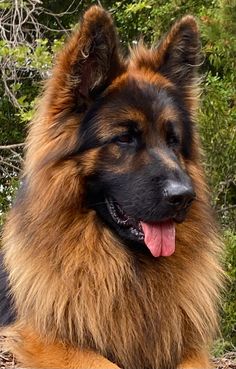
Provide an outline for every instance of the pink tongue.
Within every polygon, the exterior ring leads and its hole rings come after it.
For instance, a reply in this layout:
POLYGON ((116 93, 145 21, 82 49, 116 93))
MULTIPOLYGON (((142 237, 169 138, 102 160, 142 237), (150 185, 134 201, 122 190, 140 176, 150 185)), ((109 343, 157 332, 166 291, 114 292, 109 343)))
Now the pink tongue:
POLYGON ((144 233, 144 241, 147 246, 154 257, 165 256, 169 256, 173 254, 175 250, 175 226, 173 221, 166 221, 161 223, 151 224, 140 222, 144 233))

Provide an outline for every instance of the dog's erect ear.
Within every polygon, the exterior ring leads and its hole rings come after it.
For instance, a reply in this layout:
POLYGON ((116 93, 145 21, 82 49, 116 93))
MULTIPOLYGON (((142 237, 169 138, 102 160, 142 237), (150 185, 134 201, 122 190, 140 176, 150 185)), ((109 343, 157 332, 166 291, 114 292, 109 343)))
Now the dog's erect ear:
POLYGON ((189 87, 195 83, 195 79, 200 57, 200 45, 198 28, 194 17, 190 16, 185 16, 174 24, 171 29, 156 48, 149 50, 142 47, 135 52, 134 63, 138 68, 143 67, 147 69, 151 69, 162 74, 179 87, 189 87))
POLYGON ((193 83, 196 76, 197 67, 199 63, 200 55, 200 42, 198 29, 196 21, 192 16, 185 16, 180 21, 176 22, 167 35, 160 44, 156 52, 157 63, 156 67, 159 72, 167 77, 179 87, 183 87, 186 85, 190 85, 193 83))
POLYGON ((49 97, 52 105, 50 105, 51 109, 55 114, 68 108, 69 109, 76 107, 82 111, 86 109, 86 105, 100 92, 121 72, 123 68, 118 53, 117 38, 114 25, 111 18, 110 14, 99 6, 92 6, 83 16, 79 29, 70 38, 59 55, 57 59, 49 86, 49 97))

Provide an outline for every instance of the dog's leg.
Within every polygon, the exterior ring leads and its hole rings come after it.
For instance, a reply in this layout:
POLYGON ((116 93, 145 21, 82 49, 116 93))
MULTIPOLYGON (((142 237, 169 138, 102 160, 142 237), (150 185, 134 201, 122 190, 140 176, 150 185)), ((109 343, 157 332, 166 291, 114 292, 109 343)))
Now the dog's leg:
POLYGON ((35 334, 32 330, 21 327, 9 327, 0 331, 1 336, 5 336, 2 345, 4 350, 11 352, 15 357, 20 367, 31 368, 56 368, 63 369, 61 368, 92 369, 119 369, 118 366, 93 351, 78 349, 64 345, 61 343, 46 343, 35 334))
POLYGON ((213 366, 209 359, 209 356, 204 352, 200 352, 200 353, 189 358, 183 361, 178 367, 178 369, 213 369, 213 366))

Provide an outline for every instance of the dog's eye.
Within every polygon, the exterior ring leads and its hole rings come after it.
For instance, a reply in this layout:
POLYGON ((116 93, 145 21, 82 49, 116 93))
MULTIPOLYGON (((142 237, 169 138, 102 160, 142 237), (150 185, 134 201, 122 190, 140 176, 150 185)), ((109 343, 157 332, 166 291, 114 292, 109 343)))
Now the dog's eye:
POLYGON ((136 142, 136 138, 131 134, 129 133, 125 133, 121 135, 116 138, 116 142, 119 144, 124 145, 131 144, 136 142))
POLYGON ((174 148, 178 146, 180 142, 180 140, 178 136, 176 131, 175 130, 172 122, 167 122, 166 127, 166 139, 167 145, 174 148))
POLYGON ((168 146, 177 146, 179 144, 179 140, 177 136, 175 135, 169 135, 167 138, 167 142, 168 146))

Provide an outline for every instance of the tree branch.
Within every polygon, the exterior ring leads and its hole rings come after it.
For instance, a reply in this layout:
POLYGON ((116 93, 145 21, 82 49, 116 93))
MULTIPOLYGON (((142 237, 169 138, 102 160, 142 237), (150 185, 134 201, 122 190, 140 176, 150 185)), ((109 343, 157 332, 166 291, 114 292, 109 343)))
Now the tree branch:
POLYGON ((222 208, 218 210, 217 209, 217 213, 225 212, 226 211, 236 208, 236 204, 232 205, 222 208))
POLYGON ((17 144, 1 145, 0 144, 0 149, 3 150, 9 150, 11 149, 20 147, 24 147, 26 145, 23 143, 19 143, 17 144))

